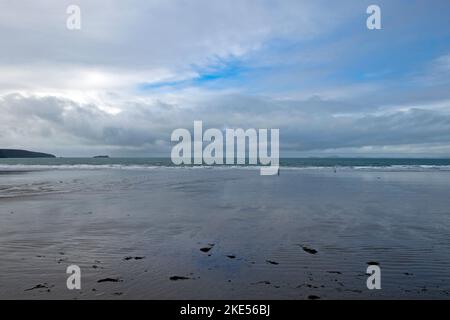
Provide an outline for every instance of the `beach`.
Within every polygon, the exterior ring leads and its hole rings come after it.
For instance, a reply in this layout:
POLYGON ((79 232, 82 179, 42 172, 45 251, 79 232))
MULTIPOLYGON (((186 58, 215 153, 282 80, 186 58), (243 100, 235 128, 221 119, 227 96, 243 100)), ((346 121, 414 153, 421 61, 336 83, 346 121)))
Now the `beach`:
POLYGON ((349 168, 282 168, 280 176, 260 176, 257 168, 200 167, 182 168, 161 166, 145 168, 39 168, 3 170, 0 179, 0 299, 381 299, 448 299, 450 295, 450 170, 397 170, 378 168, 355 169, 349 168), (381 290, 369 290, 366 285, 368 264, 381 266, 381 290), (77 264, 81 270, 81 290, 68 290, 66 268, 77 264))

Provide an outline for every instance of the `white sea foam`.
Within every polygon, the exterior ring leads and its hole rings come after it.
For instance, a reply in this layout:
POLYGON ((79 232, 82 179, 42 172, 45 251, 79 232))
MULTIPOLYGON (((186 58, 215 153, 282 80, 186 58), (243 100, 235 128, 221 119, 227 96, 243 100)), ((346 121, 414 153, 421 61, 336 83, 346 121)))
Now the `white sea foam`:
MULTIPOLYGON (((205 165, 187 166, 157 165, 146 165, 142 164, 136 165, 114 164, 75 164, 71 165, 67 164, 56 165, 18 164, 0 164, 0 171, 6 172, 23 171, 65 170, 153 170, 161 168, 172 169, 198 170, 199 169, 213 169, 220 170, 229 169, 252 170, 259 170, 262 166, 244 166, 234 165, 230 166, 226 165, 218 166, 209 166, 205 165)), ((386 171, 390 172, 405 171, 450 171, 450 165, 390 165, 386 166, 281 166, 281 170, 320 170, 353 171, 386 171)))

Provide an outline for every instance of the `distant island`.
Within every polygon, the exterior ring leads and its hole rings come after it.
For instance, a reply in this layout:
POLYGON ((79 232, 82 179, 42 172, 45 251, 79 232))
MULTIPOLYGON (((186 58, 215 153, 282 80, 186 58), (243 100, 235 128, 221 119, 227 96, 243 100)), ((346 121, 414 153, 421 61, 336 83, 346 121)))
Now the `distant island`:
POLYGON ((109 156, 107 155, 99 155, 97 156, 92 157, 94 158, 109 158, 109 156))
POLYGON ((51 154, 42 153, 38 152, 34 152, 25 150, 11 149, 0 149, 0 158, 55 158, 55 156, 51 154))

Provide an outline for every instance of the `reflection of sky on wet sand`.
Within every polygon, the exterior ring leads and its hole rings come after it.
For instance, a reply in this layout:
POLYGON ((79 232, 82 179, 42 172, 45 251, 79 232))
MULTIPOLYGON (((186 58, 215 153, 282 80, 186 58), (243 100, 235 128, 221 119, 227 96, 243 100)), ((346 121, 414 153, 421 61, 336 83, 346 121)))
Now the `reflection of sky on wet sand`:
POLYGON ((1 185, 34 188, 42 191, 40 195, 0 198, 0 252, 2 259, 0 266, 0 298, 11 298, 287 298, 302 299, 314 294, 323 298, 401 298, 405 297, 444 298, 448 296, 450 272, 449 245, 450 223, 448 219, 450 172, 389 172, 314 170, 286 170, 278 177, 261 177, 257 170, 219 170, 161 168, 150 171, 92 170, 50 171, 3 175, 1 185), (365 272, 369 261, 379 262, 382 272, 382 291, 367 291, 365 272), (67 291, 65 268, 72 263, 82 268, 82 292, 67 291), (106 277, 119 278, 122 282, 96 283, 106 277), (45 284, 46 288, 24 291, 39 284, 45 284), (316 254, 307 253, 302 246, 317 250, 316 254), (190 279, 170 281, 173 276, 185 277, 190 279), (136 256, 146 258, 139 260, 123 258, 136 256), (205 247, 211 247, 207 253, 199 250, 205 247))

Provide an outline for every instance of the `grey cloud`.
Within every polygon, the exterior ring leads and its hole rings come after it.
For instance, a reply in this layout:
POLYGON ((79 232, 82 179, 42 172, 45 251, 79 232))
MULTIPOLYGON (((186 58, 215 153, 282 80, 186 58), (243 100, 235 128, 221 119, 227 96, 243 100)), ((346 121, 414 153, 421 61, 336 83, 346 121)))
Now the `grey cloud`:
POLYGON ((0 109, 5 118, 0 124, 0 144, 6 147, 16 141, 33 141, 33 147, 52 145, 55 150, 63 147, 70 148, 72 143, 74 151, 83 155, 83 148, 77 147, 83 144, 97 150, 112 149, 132 150, 142 155, 151 155, 156 153, 168 155, 170 150, 170 135, 173 130, 180 127, 192 130, 193 120, 203 120, 205 128, 213 127, 222 129, 226 127, 257 128, 280 128, 282 152, 295 151, 321 151, 329 149, 354 148, 369 146, 393 146, 411 144, 438 143, 442 145, 450 145, 450 104, 446 110, 420 109, 418 108, 381 114, 362 113, 349 115, 337 115, 339 102, 333 101, 322 101, 318 98, 311 100, 282 102, 262 98, 231 95, 216 98, 212 101, 205 100, 190 108, 161 102, 150 104, 136 103, 119 114, 115 115, 104 112, 94 105, 81 105, 71 101, 54 97, 26 97, 19 94, 3 96, 0 102, 0 109), (322 110, 320 114, 313 112, 317 107, 322 110))

